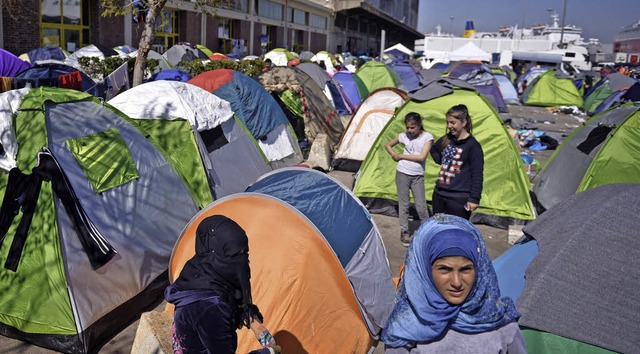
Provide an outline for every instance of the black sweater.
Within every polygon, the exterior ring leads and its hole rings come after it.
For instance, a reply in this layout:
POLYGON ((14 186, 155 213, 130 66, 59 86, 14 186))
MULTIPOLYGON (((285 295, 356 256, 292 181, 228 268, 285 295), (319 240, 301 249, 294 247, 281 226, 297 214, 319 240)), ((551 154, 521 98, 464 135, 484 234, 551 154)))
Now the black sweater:
POLYGON ((440 148, 443 142, 443 136, 432 146, 430 153, 435 162, 441 165, 441 169, 436 182, 435 191, 444 196, 457 197, 468 195, 468 202, 479 204, 481 196, 483 183, 483 179, 484 157, 482 148, 478 141, 471 135, 465 139, 457 140, 449 134, 449 145, 443 149, 440 148))

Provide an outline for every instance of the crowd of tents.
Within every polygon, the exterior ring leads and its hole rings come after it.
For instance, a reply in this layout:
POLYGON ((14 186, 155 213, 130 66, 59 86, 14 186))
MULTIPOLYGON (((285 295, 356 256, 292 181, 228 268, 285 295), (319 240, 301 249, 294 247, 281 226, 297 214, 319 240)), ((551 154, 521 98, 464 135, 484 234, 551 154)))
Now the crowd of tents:
MULTIPOLYGON (((568 76, 559 69, 534 67, 518 76, 510 67, 497 67, 478 60, 462 60, 421 70, 402 46, 391 47, 382 58, 357 57, 326 52, 296 54, 280 48, 254 59, 260 69, 254 76, 225 66, 193 75, 185 68, 215 61, 238 62, 244 60, 212 52, 203 46, 179 43, 162 54, 150 53, 159 63, 143 84, 131 88, 128 62, 100 78, 87 71, 80 58, 135 57, 135 49, 126 46, 110 49, 94 44, 70 54, 53 47, 37 48, 20 58, 1 49, 0 138, 0 194, 2 202, 0 221, 0 282, 7 291, 0 293, 0 333, 59 351, 92 352, 160 299, 168 278, 174 279, 192 254, 196 222, 211 214, 224 214, 244 227, 250 240, 254 301, 266 310, 267 328, 290 335, 283 345, 288 351, 333 352, 365 352, 376 342, 393 305, 395 287, 383 242, 370 213, 397 216, 394 164, 383 145, 405 129, 403 119, 407 112, 419 112, 426 130, 439 137, 446 132, 445 113, 451 107, 464 102, 473 120, 473 134, 485 150, 483 200, 471 221, 503 228, 524 223, 527 237, 495 262, 503 291, 523 300, 523 324, 532 330, 525 337, 530 346, 550 339, 584 343, 584 347, 626 351, 639 333, 626 333, 624 342, 569 329, 571 314, 561 315, 565 325, 550 326, 536 312, 540 296, 527 281, 561 235, 546 236, 563 215, 575 215, 575 224, 603 226, 602 218, 575 212, 584 204, 615 198, 616 225, 630 236, 637 219, 627 215, 640 193, 632 184, 640 183, 640 166, 636 158, 640 149, 640 83, 617 72, 606 77, 568 76), (530 183, 517 144, 502 118, 512 104, 556 107, 571 104, 593 116, 566 138, 530 183), (350 189, 304 163, 316 140, 325 142, 328 162, 318 170, 334 169, 356 173, 355 184, 350 189), (336 343, 310 333, 309 318, 326 318, 313 332, 343 339, 336 343)), ((426 195, 430 197, 437 167, 429 157, 426 169, 426 195)), ((568 232, 564 236, 587 237, 586 233, 568 232)), ((583 254, 607 262, 606 255, 583 254)), ((597 291, 583 285, 585 295, 597 291)))

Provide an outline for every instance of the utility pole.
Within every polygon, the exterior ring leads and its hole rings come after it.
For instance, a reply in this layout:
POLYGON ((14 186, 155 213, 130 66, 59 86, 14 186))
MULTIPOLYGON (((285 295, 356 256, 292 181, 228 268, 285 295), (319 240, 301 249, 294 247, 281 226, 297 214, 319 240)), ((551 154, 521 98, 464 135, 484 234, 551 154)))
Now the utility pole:
POLYGON ((566 13, 567 7, 567 1, 569 0, 564 0, 563 11, 561 25, 561 35, 560 39, 559 48, 563 49, 567 47, 565 45, 563 42, 563 38, 565 26, 566 13))

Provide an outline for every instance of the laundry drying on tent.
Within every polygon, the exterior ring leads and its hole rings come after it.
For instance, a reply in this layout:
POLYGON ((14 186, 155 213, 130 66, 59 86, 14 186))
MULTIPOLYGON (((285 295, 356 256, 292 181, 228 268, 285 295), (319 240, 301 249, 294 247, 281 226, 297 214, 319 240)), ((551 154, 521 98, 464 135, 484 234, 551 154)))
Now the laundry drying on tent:
POLYGON ((166 157, 133 126, 123 114, 93 96, 73 90, 41 87, 42 88, 13 90, 0 95, 0 134, 5 152, 0 158, 0 166, 9 173, 0 173, 0 195, 3 199, 0 225, 2 248, 0 283, 5 290, 0 293, 0 333, 56 351, 81 353, 95 352, 121 329, 129 325, 144 310, 156 305, 166 285, 166 273, 172 248, 183 227, 199 209, 190 191, 166 157))
MULTIPOLYGON (((400 107, 379 135, 361 166, 353 192, 360 198, 371 212, 397 216, 397 194, 394 181, 395 172, 394 163, 385 149, 383 145, 405 129, 403 118, 409 112, 418 112, 423 118, 424 129, 436 136, 444 135, 446 127, 445 115, 449 108, 463 101, 468 108, 473 124, 473 135, 480 143, 484 152, 484 176, 481 202, 477 212, 472 214, 471 221, 475 223, 486 223, 493 226, 505 228, 518 220, 532 220, 534 216, 533 206, 529 194, 530 185, 529 178, 523 170, 520 155, 514 141, 506 130, 501 119, 485 98, 470 85, 463 81, 455 79, 442 78, 429 83, 423 82, 423 86, 409 94, 410 100, 400 107)), ((437 176, 440 169, 429 156, 426 163, 425 188, 428 202, 430 201, 437 176)))
POLYGON ((205 72, 192 78, 189 83, 198 86, 230 103, 234 113, 244 124, 256 140, 273 168, 277 168, 296 164, 302 161, 302 153, 286 116, 272 96, 255 80, 240 72, 228 69, 218 69, 205 72))
POLYGON ((327 134, 330 150, 333 151, 344 131, 344 126, 337 112, 322 91, 309 75, 294 67, 275 67, 270 70, 261 74, 257 79, 260 83, 276 100, 285 112, 295 131, 299 142, 313 143, 317 135, 323 133, 327 134))
POLYGON ((314 63, 301 63, 296 67, 311 77, 316 84, 321 88, 329 100, 340 116, 349 116, 354 113, 355 108, 349 100, 347 95, 342 88, 338 81, 334 79, 324 70, 318 65, 314 63))
POLYGON ((56 87, 67 88, 89 93, 97 97, 104 97, 106 93, 106 85, 102 82, 97 82, 82 71, 65 64, 51 62, 36 65, 26 69, 16 75, 13 80, 13 87, 17 89, 27 87, 35 88, 42 87, 56 87))
POLYGON ((640 121, 640 104, 627 104, 620 107, 606 111, 592 118, 583 125, 575 129, 562 143, 548 160, 534 179, 532 192, 535 197, 534 201, 539 212, 541 213, 574 194, 602 185, 617 183, 640 183, 640 166, 636 163, 640 148, 637 143, 640 139, 640 134, 636 128, 640 121))
POLYGON ((370 150, 377 137, 395 113, 396 109, 403 105, 408 99, 407 95, 404 91, 394 88, 381 88, 371 93, 367 99, 362 103, 350 121, 340 142, 333 157, 332 164, 332 169, 357 172, 370 150))
POLYGON ((228 102, 194 85, 175 81, 160 80, 139 85, 117 96, 107 102, 126 114, 148 130, 154 144, 159 146, 171 156, 177 153, 190 154, 190 158, 176 161, 176 169, 184 170, 186 177, 185 184, 190 185, 197 191, 196 195, 199 207, 204 207, 212 201, 234 193, 241 192, 261 175, 272 170, 256 142, 242 121, 237 117, 228 102))

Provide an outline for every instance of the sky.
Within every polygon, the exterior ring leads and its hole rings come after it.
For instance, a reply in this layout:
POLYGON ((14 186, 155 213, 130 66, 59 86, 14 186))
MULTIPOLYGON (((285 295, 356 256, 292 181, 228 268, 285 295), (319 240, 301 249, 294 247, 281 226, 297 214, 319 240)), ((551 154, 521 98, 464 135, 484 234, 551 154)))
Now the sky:
POLYGON ((551 24, 552 20, 547 9, 551 8, 560 15, 559 23, 562 24, 562 14, 565 1, 567 2, 565 24, 578 26, 583 29, 583 37, 586 41, 590 38, 598 38, 601 43, 612 43, 614 37, 621 27, 635 23, 640 20, 640 0, 446 0, 419 0, 419 13, 417 30, 424 33, 436 31, 435 26, 440 25, 443 32, 461 36, 464 30, 466 21, 473 20, 475 31, 495 32, 499 26, 513 26, 517 23, 519 29, 524 24, 527 28, 536 23, 544 23, 551 24))

